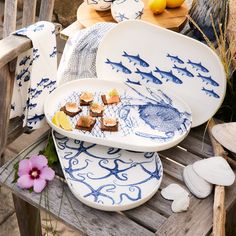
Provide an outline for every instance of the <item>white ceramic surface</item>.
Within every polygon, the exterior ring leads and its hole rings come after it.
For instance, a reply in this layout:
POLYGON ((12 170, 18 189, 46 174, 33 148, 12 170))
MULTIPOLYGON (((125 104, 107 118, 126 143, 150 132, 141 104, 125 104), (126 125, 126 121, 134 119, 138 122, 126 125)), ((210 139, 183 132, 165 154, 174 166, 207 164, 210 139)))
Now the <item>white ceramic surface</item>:
POLYGON ((53 132, 53 138, 61 165, 68 185, 72 192, 80 201, 89 206, 98 209, 106 211, 124 211, 139 206, 151 198, 156 192, 161 184, 163 173, 163 169, 162 164, 158 155, 156 152, 150 153, 140 153, 127 151, 115 148, 107 147, 76 140, 70 139, 55 132, 53 132))
POLYGON ((85 3, 90 6, 94 8, 95 10, 100 11, 105 11, 110 9, 111 7, 112 1, 114 0, 84 0, 85 3))
MULTIPOLYGON (((52 128, 63 135, 71 138, 99 144, 109 146, 125 149, 144 152, 157 151, 169 148, 176 145, 185 138, 189 131, 191 126, 191 117, 189 107, 185 104, 172 96, 170 97, 158 90, 122 83, 96 79, 80 79, 62 85, 52 92, 45 102, 45 114, 47 121, 52 128), (110 105, 105 107, 104 116, 117 117, 119 124, 119 132, 102 132, 100 126, 100 121, 98 118, 94 127, 91 132, 79 130, 75 128, 71 131, 67 131, 53 124, 51 120, 55 113, 68 102, 79 102, 80 94, 85 91, 93 92, 95 97, 94 101, 102 103, 101 95, 106 93, 115 87, 120 94, 121 102, 117 105, 110 105)), ((74 128, 75 126, 80 115, 84 115, 88 114, 88 107, 82 107, 83 111, 70 120, 74 128)))
POLYGON ((213 187, 213 185, 209 183, 199 176, 193 169, 192 165, 189 165, 185 167, 183 173, 183 178, 186 185, 192 194, 199 198, 205 198, 211 194, 213 187))
POLYGON ((194 163, 193 166, 194 171, 201 177, 210 183, 218 185, 227 186, 229 186, 233 184, 235 180, 235 175, 228 163, 223 157, 217 156, 201 160, 194 163))
POLYGON ((173 184, 169 184, 168 186, 163 189, 162 189, 161 193, 162 197, 163 197, 168 200, 173 200, 178 199, 185 196, 188 196, 188 192, 183 188, 179 185, 174 183, 173 184))
POLYGON ((220 106, 224 98, 226 89, 226 78, 223 66, 218 57, 209 47, 193 39, 175 32, 138 20, 140 21, 125 21, 120 23, 105 35, 99 46, 96 60, 97 73, 99 78, 107 78, 113 81, 126 81, 131 84, 144 85, 162 89, 169 94, 174 94, 180 97, 189 104, 192 111, 193 119, 193 127, 197 126, 205 122, 214 115, 220 106))
POLYGON ((190 204, 190 200, 189 196, 184 195, 176 199, 172 202, 171 208, 173 212, 177 213, 187 211, 187 208, 188 210, 190 204))
POLYGON ((226 148, 234 153, 236 153, 236 122, 230 122, 232 123, 227 123, 215 125, 212 129, 212 134, 217 141, 226 148))
POLYGON ((143 13, 144 8, 144 4, 142 0, 116 0, 112 3, 111 8, 112 17, 118 22, 120 22, 126 20, 135 20, 140 19, 143 13))

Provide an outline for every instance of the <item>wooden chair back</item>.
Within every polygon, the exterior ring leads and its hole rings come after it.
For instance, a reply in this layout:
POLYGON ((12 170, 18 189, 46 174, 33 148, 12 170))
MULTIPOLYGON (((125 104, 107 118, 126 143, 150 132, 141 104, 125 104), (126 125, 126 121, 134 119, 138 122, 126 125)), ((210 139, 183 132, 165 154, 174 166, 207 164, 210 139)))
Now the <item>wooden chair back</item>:
MULTIPOLYGON (((10 106, 12 95, 14 80, 16 60, 19 55, 32 47, 31 40, 23 37, 19 37, 14 35, 9 35, 16 30, 17 14, 17 0, 5 0, 4 18, 3 29, 3 38, 0 42, 0 105, 1 109, 0 124, 0 157, 2 157, 4 152, 6 144, 12 141, 25 131, 22 125, 22 118, 15 118, 9 122, 10 110, 10 106)), ((22 28, 36 22, 36 10, 37 0, 23 0, 23 5, 22 28)), ((40 12, 39 15, 38 20, 42 20, 51 21, 53 12, 54 2, 56 0, 41 0, 40 12)), ((4 162, 2 158, 0 164, 4 162)))

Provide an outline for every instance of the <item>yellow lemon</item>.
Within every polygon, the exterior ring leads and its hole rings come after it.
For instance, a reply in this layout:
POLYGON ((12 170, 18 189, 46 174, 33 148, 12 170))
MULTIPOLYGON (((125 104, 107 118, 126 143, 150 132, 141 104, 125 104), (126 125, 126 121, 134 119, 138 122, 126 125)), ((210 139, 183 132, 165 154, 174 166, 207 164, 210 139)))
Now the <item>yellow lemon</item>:
POLYGON ((169 8, 175 8, 179 7, 183 4, 184 0, 166 0, 166 6, 169 8))
POLYGON ((72 126, 70 122, 69 117, 62 111, 60 111, 58 116, 59 120, 58 118, 60 126, 65 130, 70 131, 72 130, 72 126))
POLYGON ((57 126, 60 126, 59 117, 61 111, 57 111, 59 112, 56 112, 52 119, 52 123, 57 126))
POLYGON ((156 14, 160 14, 160 13, 164 12, 164 11, 166 7, 166 0, 149 0, 148 2, 148 6, 151 10, 152 12, 156 14))

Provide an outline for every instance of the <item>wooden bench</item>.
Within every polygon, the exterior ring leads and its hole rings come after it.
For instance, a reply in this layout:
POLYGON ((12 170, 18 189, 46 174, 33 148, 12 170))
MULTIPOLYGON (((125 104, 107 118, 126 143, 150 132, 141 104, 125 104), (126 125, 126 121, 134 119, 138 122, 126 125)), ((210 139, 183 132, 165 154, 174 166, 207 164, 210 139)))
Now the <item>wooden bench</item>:
MULTIPOLYGON (((160 194, 161 189, 171 183, 177 183, 184 186, 182 175, 183 167, 196 161, 213 155, 212 150, 208 136, 204 136, 204 125, 192 130, 187 138, 178 146, 159 153, 164 167, 164 177, 160 189, 148 202, 141 206, 132 210, 121 212, 105 212, 93 209, 83 204, 73 196, 65 182, 64 178, 59 166, 57 169, 57 176, 41 194, 30 193, 20 189, 12 182, 14 174, 13 169, 14 164, 31 153, 36 153, 44 147, 47 141, 48 133, 46 133, 36 142, 3 166, 0 170, 0 183, 10 189, 15 195, 21 199, 16 210, 21 216, 21 221, 26 222, 31 217, 36 218, 38 213, 36 209, 42 209, 52 214, 65 223, 78 230, 83 234, 90 235, 152 235, 156 234, 161 236, 165 235, 169 236, 186 235, 192 236, 209 235, 212 228, 213 194, 207 198, 203 200, 198 199, 192 196, 189 210, 185 213, 171 213, 171 202, 162 198, 160 194)), ((226 198, 227 220, 226 235, 235 235, 235 229, 233 229, 233 222, 236 216, 236 184, 226 189, 226 198)), ((22 232, 36 232, 32 224, 25 223, 20 230, 22 232)), ((25 233, 24 235, 33 235, 25 233)))

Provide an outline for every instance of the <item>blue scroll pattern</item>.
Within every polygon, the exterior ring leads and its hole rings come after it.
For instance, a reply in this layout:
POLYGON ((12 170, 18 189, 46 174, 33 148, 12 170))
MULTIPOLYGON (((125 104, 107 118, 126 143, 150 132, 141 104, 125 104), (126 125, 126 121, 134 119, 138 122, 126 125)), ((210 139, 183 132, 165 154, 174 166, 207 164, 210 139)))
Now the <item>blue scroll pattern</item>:
POLYGON ((115 148, 106 147, 77 140, 70 139, 54 132, 54 135, 61 163, 67 180, 71 187, 83 198, 97 204, 108 205, 112 206, 117 205, 129 204, 140 200, 147 195, 150 190, 150 186, 156 187, 160 185, 163 173, 163 169, 158 154, 154 152, 150 153, 141 153, 131 152, 115 148))

